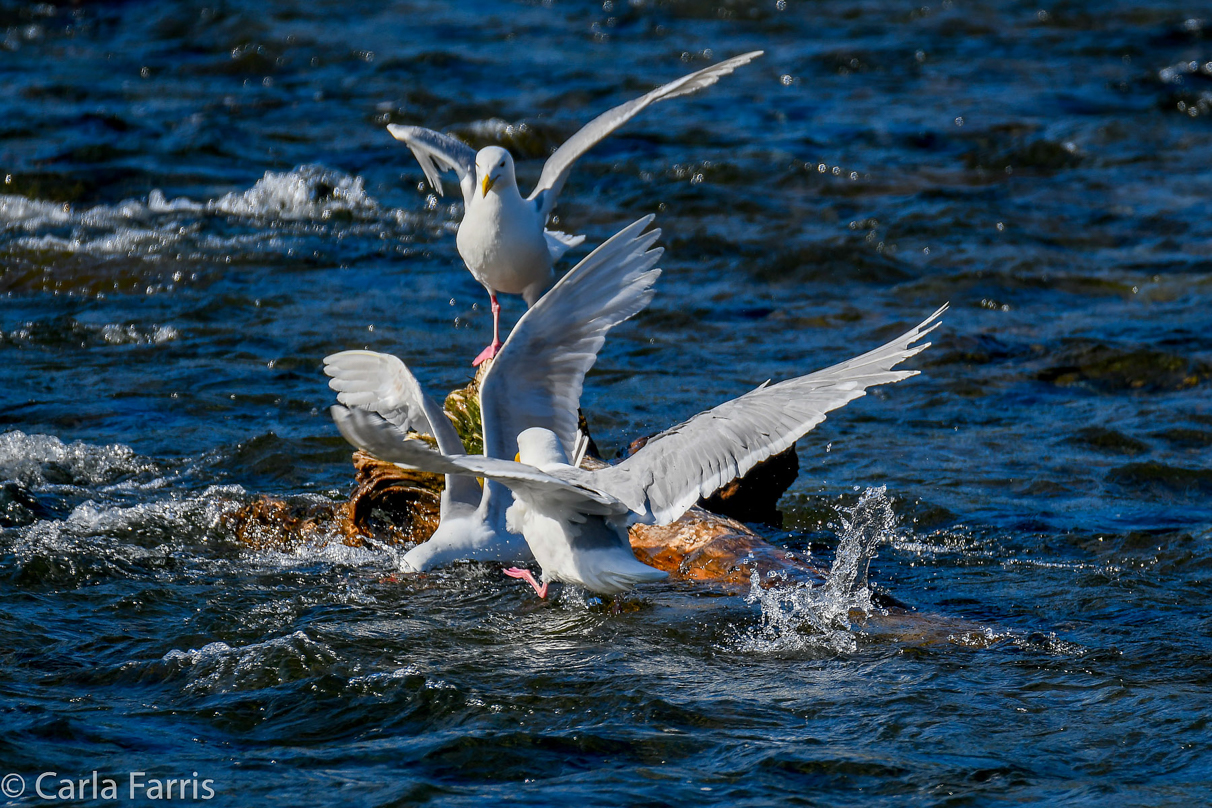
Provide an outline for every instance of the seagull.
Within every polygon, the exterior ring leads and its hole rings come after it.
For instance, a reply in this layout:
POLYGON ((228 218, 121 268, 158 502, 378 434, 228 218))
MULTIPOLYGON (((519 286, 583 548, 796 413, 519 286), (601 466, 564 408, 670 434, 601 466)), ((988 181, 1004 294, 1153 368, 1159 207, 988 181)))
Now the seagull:
MULTIPOLYGON (((643 231, 654 219, 650 214, 622 230, 575 266, 537 304, 523 315, 479 384, 484 455, 491 458, 511 458, 519 432, 540 426, 580 463, 589 442, 578 431, 578 411, 585 373, 591 368, 609 330, 643 309, 651 300, 660 270, 653 267, 664 250, 651 248, 661 230, 643 231)), ((341 405, 375 414, 395 430, 391 439, 402 441, 408 432, 433 434, 440 455, 465 456, 465 447, 443 409, 427 396, 405 363, 392 355, 355 349, 325 357, 325 371, 341 405)), ((509 489, 490 479, 481 491, 473 477, 448 473, 440 505, 440 523, 433 537, 410 550, 400 561, 405 572, 421 572, 459 560, 528 561, 532 557, 524 538, 507 528, 505 513, 511 499, 509 489)))
POLYGON ((590 472, 573 466, 558 436, 539 426, 519 432, 516 460, 438 454, 421 441, 404 439, 392 424, 371 412, 335 406, 331 412, 343 436, 352 444, 385 461, 407 467, 451 474, 476 475, 501 482, 514 492, 514 504, 507 510, 507 524, 523 534, 541 568, 542 585, 526 570, 506 572, 529 582, 541 599, 546 596, 550 581, 563 581, 606 596, 626 591, 643 582, 659 580, 666 574, 639 562, 631 551, 626 529, 633 523, 668 525, 697 502, 769 457, 783 451, 825 419, 827 413, 863 396, 869 387, 901 381, 919 372, 892 368, 930 345, 917 342, 937 326, 946 304, 919 325, 885 345, 832 367, 772 385, 767 382, 749 393, 701 413, 651 439, 643 448, 617 465, 590 472))
POLYGON ((531 308, 552 282, 552 265, 567 251, 585 239, 544 228, 576 159, 652 103, 695 93, 763 54, 757 50, 729 59, 670 82, 598 116, 559 147, 545 163, 537 187, 523 200, 517 187, 513 157, 506 149, 494 145, 476 151, 452 136, 419 127, 392 124, 386 127, 392 136, 408 145, 436 193, 444 194, 439 171, 450 170, 457 174, 464 201, 464 215, 457 232, 456 247, 472 275, 489 293, 493 318, 493 341, 472 362, 476 366, 493 357, 501 347, 499 293, 521 295, 531 308))

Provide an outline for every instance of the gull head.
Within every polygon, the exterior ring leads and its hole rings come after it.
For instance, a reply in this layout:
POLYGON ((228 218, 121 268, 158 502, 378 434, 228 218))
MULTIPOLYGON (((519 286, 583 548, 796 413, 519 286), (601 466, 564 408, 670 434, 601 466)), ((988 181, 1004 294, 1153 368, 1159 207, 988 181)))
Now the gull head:
POLYGON ((490 146, 482 149, 476 154, 476 174, 477 184, 481 190, 482 196, 486 197, 490 189, 501 183, 506 187, 516 187, 515 169, 512 155, 505 149, 498 146, 490 146))
POLYGON ((567 454, 558 437, 550 430, 539 427, 532 427, 521 432, 517 439, 519 449, 518 460, 523 463, 541 469, 555 464, 568 465, 569 461, 567 454))

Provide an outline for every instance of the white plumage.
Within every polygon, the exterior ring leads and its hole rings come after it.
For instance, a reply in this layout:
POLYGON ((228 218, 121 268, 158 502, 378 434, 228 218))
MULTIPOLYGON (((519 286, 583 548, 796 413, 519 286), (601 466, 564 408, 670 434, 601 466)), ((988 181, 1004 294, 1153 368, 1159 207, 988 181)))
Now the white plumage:
POLYGON ((446 169, 457 173, 465 208, 456 239, 458 250, 470 272, 489 292, 494 320, 494 340, 475 360, 474 365, 494 356, 500 345, 498 292, 523 296, 528 306, 533 306, 553 279, 552 264, 584 238, 544 229, 575 160, 616 129, 652 103, 697 92, 762 54, 757 51, 735 57, 678 79, 596 117, 561 146, 547 159, 536 188, 523 200, 517 187, 513 157, 505 149, 493 145, 477 152, 453 137, 417 126, 390 125, 387 130, 410 148, 436 193, 443 194, 440 172, 446 169))
MULTIPOLYGON (((515 454, 519 432, 539 426, 575 456, 585 451, 577 429, 579 403, 584 377, 594 362, 609 329, 631 317, 650 302, 660 270, 653 268, 663 250, 650 249, 661 233, 658 229, 643 233, 654 217, 647 216, 619 232, 579 263, 521 319, 481 381, 480 402, 485 457, 508 458, 515 454)), ((463 456, 466 449, 443 410, 428 397, 403 362, 394 356, 367 351, 345 351, 325 358, 325 370, 341 404, 361 412, 373 413, 397 431, 376 434, 377 441, 361 448, 389 462, 395 447, 408 431, 430 433, 437 439, 439 455, 463 456)), ((441 522, 433 537, 409 551, 402 560, 406 571, 421 571, 462 559, 513 561, 530 559, 527 542, 507 529, 504 512, 511 498, 507 489, 491 479, 481 491, 471 476, 447 473, 441 504, 441 522)))
POLYGON ((544 586, 532 582, 542 597, 548 581, 564 581, 606 594, 623 591, 641 581, 662 578, 665 574, 639 563, 631 553, 625 528, 632 523, 665 524, 674 521, 698 500, 745 473, 757 463, 784 450, 826 418, 826 414, 864 395, 870 386, 892 383, 917 375, 917 371, 892 369, 930 345, 918 341, 937 326, 945 305, 918 326, 879 348, 821 371, 759 388, 696 416, 654 437, 639 451, 619 464, 592 473, 569 465, 563 444, 551 431, 538 427, 519 432, 519 461, 438 454, 421 441, 402 440, 397 428, 385 419, 359 409, 333 408, 333 415, 345 439, 382 459, 412 468, 483 477, 501 482, 513 491, 515 502, 507 514, 508 523, 523 534, 543 570, 544 586))

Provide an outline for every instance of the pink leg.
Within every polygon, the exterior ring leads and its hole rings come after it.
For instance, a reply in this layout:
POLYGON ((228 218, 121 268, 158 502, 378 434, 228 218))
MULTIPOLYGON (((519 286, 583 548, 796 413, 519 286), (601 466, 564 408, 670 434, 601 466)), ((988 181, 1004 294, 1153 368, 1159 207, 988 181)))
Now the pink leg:
POLYGON ((495 356, 503 344, 499 336, 499 322, 501 309, 496 294, 490 292, 491 308, 493 316, 493 342, 481 352, 473 361, 473 366, 478 366, 484 362, 495 357, 495 356))
POLYGON ((532 586, 537 594, 542 599, 546 597, 548 589, 548 583, 545 582, 541 587, 537 582, 530 571, 522 568, 513 567, 502 571, 508 576, 524 580, 532 586))

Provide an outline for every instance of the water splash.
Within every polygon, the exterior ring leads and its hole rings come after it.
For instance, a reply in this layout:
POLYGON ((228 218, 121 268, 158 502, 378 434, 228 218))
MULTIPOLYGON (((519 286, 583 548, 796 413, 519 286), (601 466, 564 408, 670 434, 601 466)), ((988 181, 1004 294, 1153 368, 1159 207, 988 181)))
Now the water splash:
POLYGON ((764 653, 813 650, 825 650, 837 653, 851 653, 858 647, 852 620, 856 611, 867 617, 876 609, 871 600, 867 577, 869 564, 880 544, 892 539, 897 522, 886 487, 867 488, 854 506, 841 511, 841 537, 832 566, 825 582, 819 585, 798 582, 790 586, 781 586, 768 580, 765 587, 756 569, 751 576, 751 590, 745 602, 761 605, 760 623, 738 637, 740 650, 764 653))

